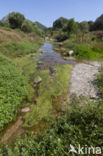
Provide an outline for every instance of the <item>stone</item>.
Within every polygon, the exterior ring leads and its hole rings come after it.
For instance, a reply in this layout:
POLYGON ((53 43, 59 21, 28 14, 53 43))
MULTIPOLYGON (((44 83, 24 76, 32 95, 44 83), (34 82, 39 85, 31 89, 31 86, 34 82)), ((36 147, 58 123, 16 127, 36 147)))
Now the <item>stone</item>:
POLYGON ((73 56, 74 55, 74 51, 73 50, 69 50, 71 51, 67 52, 67 56, 73 56))
POLYGON ((22 108, 21 111, 23 113, 29 112, 30 110, 30 108, 28 107, 24 107, 26 108, 22 108))

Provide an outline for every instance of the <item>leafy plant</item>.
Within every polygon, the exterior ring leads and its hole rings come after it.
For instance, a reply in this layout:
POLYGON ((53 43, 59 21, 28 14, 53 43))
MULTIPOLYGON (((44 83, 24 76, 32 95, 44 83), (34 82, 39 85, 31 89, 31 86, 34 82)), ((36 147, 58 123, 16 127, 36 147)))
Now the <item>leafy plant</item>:
POLYGON ((26 95, 26 83, 25 79, 17 69, 16 65, 12 61, 0 54, 0 130, 2 130, 5 124, 7 124, 12 121, 14 117, 17 112, 20 105, 26 95))

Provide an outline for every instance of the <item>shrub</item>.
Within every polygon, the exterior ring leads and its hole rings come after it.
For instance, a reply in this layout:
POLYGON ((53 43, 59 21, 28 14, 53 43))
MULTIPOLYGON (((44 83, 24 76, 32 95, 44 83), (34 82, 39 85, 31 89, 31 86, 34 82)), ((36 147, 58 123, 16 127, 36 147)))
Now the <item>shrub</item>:
POLYGON ((55 37, 58 42, 60 42, 64 41, 68 38, 67 34, 62 32, 63 33, 58 33, 55 37))
POLYGON ((25 32, 32 32, 33 31, 33 27, 32 22, 31 22, 28 20, 24 20, 23 24, 22 22, 21 30, 25 32))
POLYGON ((8 17, 9 23, 11 28, 15 29, 16 28, 21 28, 21 26, 23 22, 25 19, 24 15, 20 14, 22 13, 15 12, 13 12, 9 14, 8 17))
POLYGON ((103 13, 101 16, 97 18, 93 25, 91 29, 95 31, 96 30, 103 30, 103 13))
POLYGON ((78 24, 73 20, 75 19, 72 19, 68 20, 68 22, 64 25, 63 30, 63 31, 68 33, 68 37, 69 36, 73 33, 77 33, 76 32, 78 29, 78 24))
POLYGON ((90 59, 92 54, 94 53, 91 46, 85 45, 79 45, 76 47, 75 54, 77 57, 82 59, 82 58, 86 59, 90 59))

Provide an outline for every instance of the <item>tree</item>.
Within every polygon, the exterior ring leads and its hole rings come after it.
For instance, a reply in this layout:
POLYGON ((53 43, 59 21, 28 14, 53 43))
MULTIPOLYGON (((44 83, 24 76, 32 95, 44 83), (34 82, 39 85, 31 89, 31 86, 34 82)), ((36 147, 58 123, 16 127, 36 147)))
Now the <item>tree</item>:
POLYGON ((85 33, 89 31, 89 25, 87 21, 84 21, 80 23, 80 28, 83 33, 85 33))
POLYGON ((61 17, 60 18, 56 20, 53 24, 53 28, 54 30, 63 28, 64 24, 68 22, 69 21, 65 18, 61 17))
POLYGON ((15 29, 16 28, 21 28, 21 26, 25 19, 24 15, 20 14, 22 13, 15 12, 13 12, 9 14, 8 17, 9 23, 11 28, 15 29))
POLYGON ((103 30, 103 13, 101 16, 97 18, 92 27, 92 31, 99 30, 103 30))
POLYGON ((76 32, 78 29, 78 23, 75 22, 74 19, 70 19, 69 21, 68 19, 67 25, 66 23, 63 29, 63 31, 68 33, 68 36, 70 36, 70 34, 75 33, 76 33, 76 32))
POLYGON ((33 26, 32 22, 31 22, 28 20, 24 20, 23 24, 22 22, 21 30, 25 32, 32 32, 33 30, 33 26))
POLYGON ((94 23, 93 21, 88 21, 89 29, 89 31, 93 31, 92 30, 94 23))

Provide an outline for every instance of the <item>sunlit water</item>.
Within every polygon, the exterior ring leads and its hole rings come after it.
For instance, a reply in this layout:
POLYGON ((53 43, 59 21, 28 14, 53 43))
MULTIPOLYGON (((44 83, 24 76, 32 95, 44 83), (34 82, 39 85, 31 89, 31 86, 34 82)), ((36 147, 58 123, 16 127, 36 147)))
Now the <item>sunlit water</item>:
POLYGON ((49 43, 44 43, 44 44, 41 48, 41 49, 43 52, 43 53, 40 57, 39 62, 37 66, 38 69, 48 69, 53 66, 55 65, 68 64, 75 65, 75 61, 71 59, 65 60, 64 59, 60 54, 55 52, 53 49, 53 45, 49 43))

